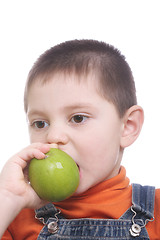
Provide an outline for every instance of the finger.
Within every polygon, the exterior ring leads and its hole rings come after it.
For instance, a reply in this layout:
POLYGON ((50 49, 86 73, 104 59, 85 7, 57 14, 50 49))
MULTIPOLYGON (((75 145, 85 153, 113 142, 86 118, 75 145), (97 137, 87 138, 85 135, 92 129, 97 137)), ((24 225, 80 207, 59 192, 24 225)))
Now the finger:
POLYGON ((52 144, 48 144, 50 148, 58 148, 58 144, 54 143, 50 143, 52 144))
POLYGON ((47 144, 38 143, 34 143, 32 144, 18 153, 18 156, 25 160, 26 161, 31 160, 33 158, 41 159, 45 158, 45 153, 46 153, 50 150, 50 146, 47 144))

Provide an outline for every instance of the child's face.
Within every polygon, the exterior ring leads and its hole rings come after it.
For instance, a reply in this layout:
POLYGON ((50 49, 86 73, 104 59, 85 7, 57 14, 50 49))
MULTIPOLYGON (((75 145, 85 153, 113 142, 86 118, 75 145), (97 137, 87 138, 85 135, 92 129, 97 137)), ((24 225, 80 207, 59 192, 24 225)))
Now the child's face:
POLYGON ((75 161, 78 164, 80 172, 80 183, 76 193, 81 193, 102 181, 110 178, 118 174, 122 155, 120 147, 120 141, 123 124, 113 104, 101 97, 97 90, 97 84, 95 79, 88 78, 79 82, 74 75, 66 77, 56 74, 53 79, 44 85, 37 83, 33 84, 28 94, 28 109, 27 113, 30 124, 29 130, 31 142, 53 143, 57 143, 59 148, 69 154, 75 161))

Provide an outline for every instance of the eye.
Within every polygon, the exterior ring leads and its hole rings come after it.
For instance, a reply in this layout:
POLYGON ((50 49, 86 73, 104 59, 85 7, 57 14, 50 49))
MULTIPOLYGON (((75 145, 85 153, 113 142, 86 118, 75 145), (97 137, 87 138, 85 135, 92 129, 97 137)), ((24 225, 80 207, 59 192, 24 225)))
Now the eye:
POLYGON ((72 117, 71 120, 72 123, 77 123, 75 124, 79 123, 82 123, 88 119, 88 117, 83 115, 76 115, 72 117))
POLYGON ((40 129, 44 128, 48 126, 48 123, 44 121, 36 121, 32 123, 32 127, 33 126, 36 128, 40 129))

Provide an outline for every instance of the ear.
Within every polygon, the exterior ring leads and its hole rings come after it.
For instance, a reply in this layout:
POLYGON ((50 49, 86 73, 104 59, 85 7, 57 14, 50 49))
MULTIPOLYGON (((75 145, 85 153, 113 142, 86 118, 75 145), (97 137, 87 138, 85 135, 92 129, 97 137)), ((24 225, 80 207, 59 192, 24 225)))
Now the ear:
POLYGON ((136 105, 135 105, 128 109, 123 118, 123 126, 121 138, 121 147, 124 148, 129 146, 136 140, 139 135, 140 134, 144 119, 144 114, 143 110, 140 106, 136 105))

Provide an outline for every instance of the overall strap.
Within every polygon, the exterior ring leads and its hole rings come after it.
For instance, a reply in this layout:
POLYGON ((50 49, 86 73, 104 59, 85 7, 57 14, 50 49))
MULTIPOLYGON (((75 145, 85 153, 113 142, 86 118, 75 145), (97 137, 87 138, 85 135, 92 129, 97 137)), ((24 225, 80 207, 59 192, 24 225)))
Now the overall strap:
POLYGON ((154 205, 155 191, 155 187, 149 186, 142 186, 138 184, 133 184, 132 187, 132 205, 133 203, 132 209, 138 214, 139 212, 144 215, 146 219, 152 219, 154 215, 154 205))
POLYGON ((142 186, 138 184, 133 184, 132 187, 132 203, 131 210, 133 214, 132 221, 132 225, 130 229, 130 232, 131 236, 136 237, 140 235, 142 229, 145 228, 145 227, 148 222, 149 221, 153 221, 154 219, 154 204, 155 192, 155 188, 151 186, 142 186))
POLYGON ((57 208, 51 203, 49 203, 47 204, 41 208, 36 210, 35 209, 36 217, 37 219, 42 218, 44 219, 44 223, 49 217, 53 217, 57 212, 57 208))
POLYGON ((52 233, 52 234, 57 232, 58 230, 58 222, 59 218, 62 218, 60 209, 58 209, 51 203, 49 203, 43 207, 39 209, 35 210, 35 218, 42 222, 45 226, 47 223, 49 218, 50 220, 50 222, 47 227, 49 232, 52 233))

